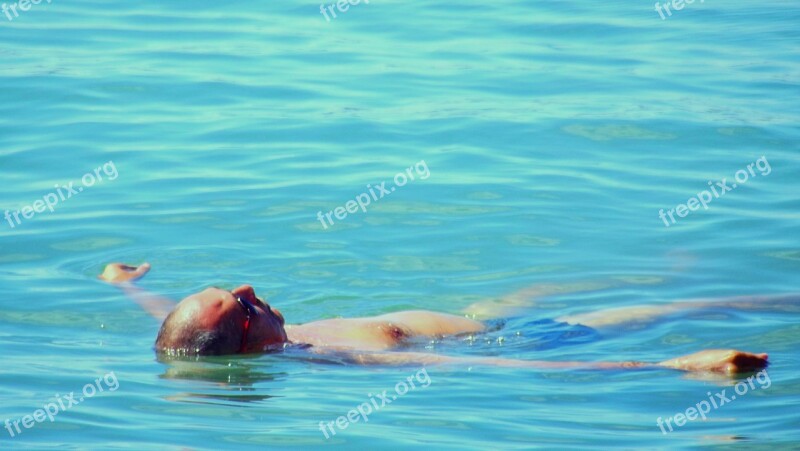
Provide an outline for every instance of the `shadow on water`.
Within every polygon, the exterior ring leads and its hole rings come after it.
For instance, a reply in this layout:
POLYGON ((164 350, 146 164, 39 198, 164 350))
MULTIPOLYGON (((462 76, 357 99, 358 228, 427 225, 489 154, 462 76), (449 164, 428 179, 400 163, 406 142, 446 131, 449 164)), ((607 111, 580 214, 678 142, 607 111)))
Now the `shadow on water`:
POLYGON ((269 362, 255 357, 215 357, 183 356, 179 357, 160 355, 157 360, 166 366, 164 373, 159 377, 163 379, 206 382, 210 391, 204 392, 190 392, 176 393, 165 398, 171 401, 214 404, 220 402, 252 403, 267 400, 275 396, 264 393, 262 386, 256 389, 255 385, 283 380, 289 375, 282 371, 270 371, 269 362))
POLYGON ((306 352, 305 347, 299 346, 280 351, 263 355, 256 354, 241 356, 176 356, 162 354, 158 355, 158 361, 166 366, 164 373, 158 376, 163 379, 209 383, 211 391, 202 393, 188 392, 171 395, 165 398, 172 401, 199 403, 233 402, 240 403, 250 403, 268 400, 277 396, 264 393, 266 383, 279 383, 285 381, 291 374, 284 370, 285 364, 291 361, 319 365, 343 365, 343 361, 335 356, 324 357, 306 352))

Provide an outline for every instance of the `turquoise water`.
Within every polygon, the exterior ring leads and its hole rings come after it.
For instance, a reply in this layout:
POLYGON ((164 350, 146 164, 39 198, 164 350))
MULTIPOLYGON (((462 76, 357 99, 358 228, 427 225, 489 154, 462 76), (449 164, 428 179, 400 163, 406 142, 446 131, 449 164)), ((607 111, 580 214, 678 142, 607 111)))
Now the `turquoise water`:
POLYGON ((662 21, 650 2, 593 1, 424 3, 372 0, 326 22, 316 3, 284 2, 103 3, 58 0, 33 6, 10 21, 0 14, 0 173, 3 183, 1 211, 23 209, 99 168, 103 180, 44 211, 0 225, 0 355, 0 421, 19 419, 98 378, 107 390, 13 437, 0 428, 0 447, 14 449, 315 449, 325 446, 358 449, 670 448, 790 448, 800 443, 798 313, 708 312, 575 345, 537 350, 507 342, 484 346, 487 354, 542 360, 660 360, 710 347, 769 352, 771 387, 753 392, 666 436, 655 421, 679 413, 729 384, 666 371, 561 372, 499 368, 426 368, 431 381, 327 440, 318 428, 421 370, 417 368, 360 368, 316 364, 288 356, 207 359, 196 362, 158 362, 151 348, 159 325, 119 292, 95 279, 106 262, 153 263, 141 286, 177 300, 211 285, 231 288, 249 282, 293 323, 422 308, 449 312, 535 284, 579 285, 585 281, 625 280, 609 288, 550 296, 528 314, 533 319, 635 304, 658 304, 680 299, 798 291, 799 237, 800 7, 792 2, 695 2, 662 21), (422 160, 431 172, 325 229, 316 216, 341 206, 422 160), (709 181, 729 180, 763 156, 770 173, 753 166, 747 182, 666 227, 659 215, 707 189, 709 181), (112 371, 119 388, 101 379, 112 371))

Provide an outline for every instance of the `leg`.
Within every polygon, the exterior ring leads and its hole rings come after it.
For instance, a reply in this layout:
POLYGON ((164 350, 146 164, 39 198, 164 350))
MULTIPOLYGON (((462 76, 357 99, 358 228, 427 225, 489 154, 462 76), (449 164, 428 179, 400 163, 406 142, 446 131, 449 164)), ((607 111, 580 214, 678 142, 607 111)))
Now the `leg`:
POLYGON ((470 318, 481 320, 514 316, 527 309, 533 308, 539 299, 547 296, 601 290, 631 284, 658 283, 661 279, 645 278, 631 278, 619 277, 602 280, 593 280, 582 282, 559 285, 555 284, 544 284, 527 287, 498 299, 476 302, 461 311, 470 318))
POLYGON ((580 324, 595 328, 603 328, 641 323, 649 323, 673 314, 708 309, 732 309, 736 310, 800 312, 800 293, 789 293, 791 294, 745 296, 717 299, 695 299, 663 305, 637 306, 625 307, 557 318, 557 320, 573 324, 580 324))

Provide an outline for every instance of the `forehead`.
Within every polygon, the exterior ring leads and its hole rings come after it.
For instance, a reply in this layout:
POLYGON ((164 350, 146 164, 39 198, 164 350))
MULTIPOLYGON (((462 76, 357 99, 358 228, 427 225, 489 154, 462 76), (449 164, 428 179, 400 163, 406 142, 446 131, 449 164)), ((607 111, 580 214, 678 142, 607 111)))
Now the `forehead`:
POLYGON ((216 327, 219 321, 233 309, 236 304, 236 300, 230 292, 214 287, 212 287, 191 295, 180 302, 176 309, 183 318, 192 320, 199 327, 212 328, 216 327))
POLYGON ((191 297, 204 301, 210 301, 225 300, 234 301, 235 299, 231 292, 222 289, 217 287, 210 287, 191 297))

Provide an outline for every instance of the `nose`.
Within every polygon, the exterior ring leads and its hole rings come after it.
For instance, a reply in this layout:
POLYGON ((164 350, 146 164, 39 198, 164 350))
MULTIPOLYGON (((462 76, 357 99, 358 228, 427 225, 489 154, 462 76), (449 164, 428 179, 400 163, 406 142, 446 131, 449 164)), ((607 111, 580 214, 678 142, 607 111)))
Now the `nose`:
POLYGON ((255 302, 256 298, 253 287, 249 285, 242 285, 232 291, 233 295, 244 299, 250 302, 255 302))

